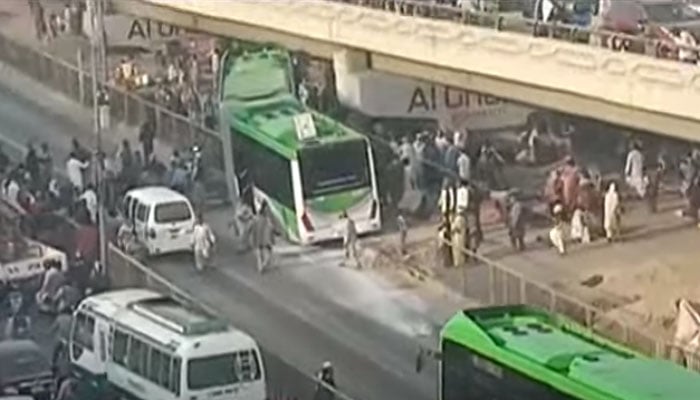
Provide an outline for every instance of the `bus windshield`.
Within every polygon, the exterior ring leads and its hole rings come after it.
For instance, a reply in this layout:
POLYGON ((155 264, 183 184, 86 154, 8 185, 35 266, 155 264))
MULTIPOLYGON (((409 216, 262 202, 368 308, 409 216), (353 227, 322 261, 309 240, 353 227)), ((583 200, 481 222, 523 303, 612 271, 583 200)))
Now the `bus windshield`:
POLYGON ((238 383, 255 381, 260 379, 260 369, 256 352, 252 350, 234 353, 230 353, 192 359, 188 363, 187 369, 188 387, 191 390, 201 390, 215 387, 219 387, 238 383))
POLYGON ((366 142, 361 140, 307 147, 300 151, 299 160, 302 176, 304 198, 311 198, 369 186, 369 163, 366 142))

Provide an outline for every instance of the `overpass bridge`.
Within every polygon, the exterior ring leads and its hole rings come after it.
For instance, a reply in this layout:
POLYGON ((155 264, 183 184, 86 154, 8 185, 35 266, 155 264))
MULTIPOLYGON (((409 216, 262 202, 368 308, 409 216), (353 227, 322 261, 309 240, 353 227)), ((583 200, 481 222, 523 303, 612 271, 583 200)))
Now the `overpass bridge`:
POLYGON ((136 15, 217 35, 263 42, 273 42, 318 56, 333 59, 337 66, 349 72, 359 72, 369 69, 416 78, 493 95, 518 102, 692 140, 700 140, 700 67, 693 65, 636 54, 612 51, 605 48, 466 24, 458 21, 404 15, 400 13, 326 0, 224 1, 178 0, 113 0, 114 8, 119 12, 136 15))

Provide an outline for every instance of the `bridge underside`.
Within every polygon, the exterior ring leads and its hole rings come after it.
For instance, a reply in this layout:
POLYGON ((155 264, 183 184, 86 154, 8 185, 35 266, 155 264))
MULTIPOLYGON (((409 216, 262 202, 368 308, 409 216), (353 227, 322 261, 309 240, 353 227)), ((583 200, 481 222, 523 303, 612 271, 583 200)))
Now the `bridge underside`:
MULTIPOLYGON (((656 113, 634 107, 585 96, 579 94, 515 82, 496 77, 462 71, 452 70, 384 54, 367 54, 359 50, 356 52, 367 59, 367 67, 378 71, 420 79, 488 94, 521 103, 579 116, 592 118, 637 129, 668 135, 691 141, 700 141, 700 121, 662 113, 656 113)), ((230 37, 257 42, 266 42, 275 43, 294 50, 302 50, 316 57, 331 59, 335 53, 347 49, 338 45, 270 29, 203 15, 195 15, 188 12, 165 6, 134 0, 118 0, 113 3, 116 11, 123 13, 151 19, 219 36, 230 37)))

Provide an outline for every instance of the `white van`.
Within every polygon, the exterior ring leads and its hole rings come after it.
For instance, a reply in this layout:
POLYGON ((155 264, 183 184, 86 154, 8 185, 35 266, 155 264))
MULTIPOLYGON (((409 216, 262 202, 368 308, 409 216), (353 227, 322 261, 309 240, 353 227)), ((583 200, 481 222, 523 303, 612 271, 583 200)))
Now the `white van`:
POLYGON ((133 224, 137 240, 147 249, 149 255, 156 255, 184 251, 190 251, 192 247, 192 238, 195 221, 195 215, 193 207, 189 200, 183 195, 166 187, 157 187, 153 186, 134 189, 126 193, 122 205, 122 211, 124 218, 133 224))

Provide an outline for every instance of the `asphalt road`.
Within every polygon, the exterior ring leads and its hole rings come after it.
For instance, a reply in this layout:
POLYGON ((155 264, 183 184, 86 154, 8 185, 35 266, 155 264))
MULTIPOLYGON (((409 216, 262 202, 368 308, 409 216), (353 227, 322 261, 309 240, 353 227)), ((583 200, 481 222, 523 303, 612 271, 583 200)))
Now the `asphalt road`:
MULTIPOLYGON (((456 309, 458 305, 433 300, 430 296, 411 288, 398 286, 371 271, 360 271, 338 267, 341 253, 336 249, 320 249, 302 250, 288 245, 276 263, 277 268, 262 276, 257 273, 250 255, 237 255, 225 231, 230 212, 222 209, 210 212, 207 217, 219 235, 219 241, 216 268, 199 275, 194 273, 189 256, 176 256, 152 260, 147 263, 172 282, 218 310, 237 326, 253 335, 269 354, 269 367, 273 392, 298 391, 307 384, 301 382, 300 373, 311 374, 327 359, 335 365, 338 385, 341 390, 356 400, 375 400, 435 399, 437 376, 432 366, 419 375, 414 372, 415 356, 419 343, 434 345, 438 326, 456 309)), ((52 108, 47 109, 46 102, 34 101, 0 84, 0 137, 7 151, 19 156, 26 141, 48 141, 59 167, 64 163, 71 137, 89 137, 89 127, 74 122, 52 108)))

